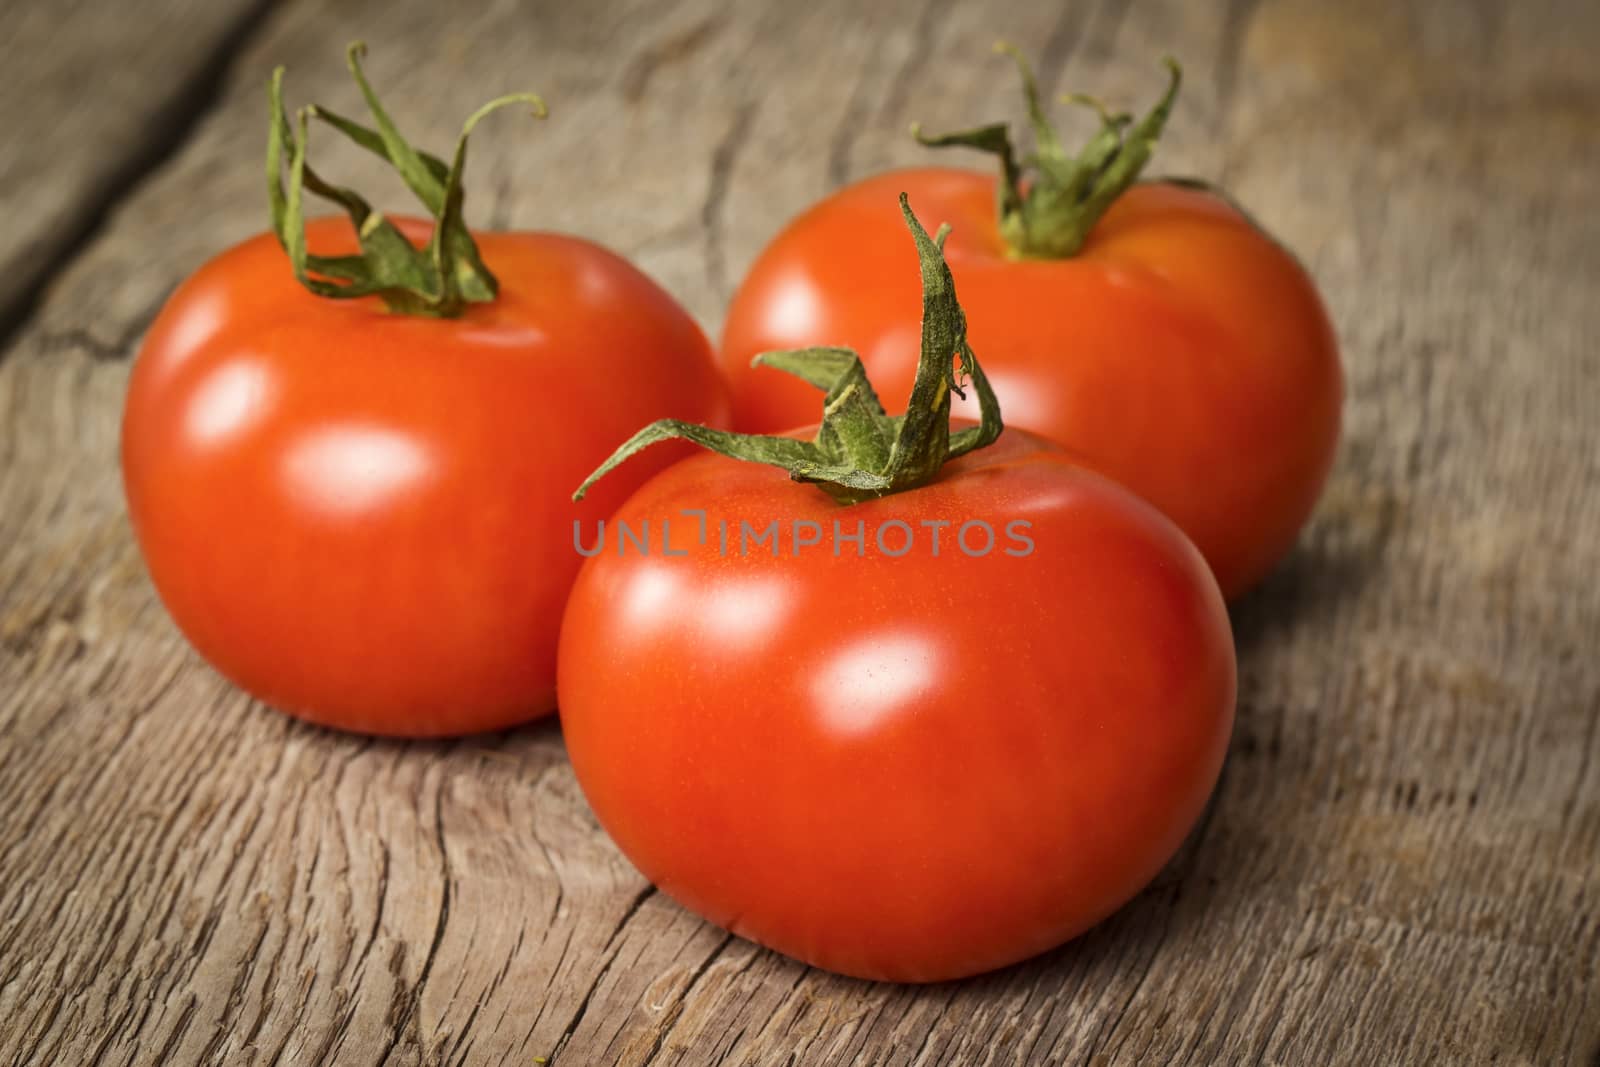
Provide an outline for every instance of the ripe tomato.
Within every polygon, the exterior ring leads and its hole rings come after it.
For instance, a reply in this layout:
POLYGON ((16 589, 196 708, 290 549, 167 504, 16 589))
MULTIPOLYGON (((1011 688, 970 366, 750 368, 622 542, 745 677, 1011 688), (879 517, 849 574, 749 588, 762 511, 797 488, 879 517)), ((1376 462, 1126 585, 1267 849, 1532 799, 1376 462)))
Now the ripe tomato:
POLYGON ((890 398, 903 396, 917 362, 915 281, 893 207, 895 193, 907 190, 925 219, 953 224, 947 254, 970 322, 972 343, 982 354, 1010 423, 1050 437, 1157 505, 1193 539, 1230 598, 1253 584, 1289 549, 1319 494, 1336 449, 1343 380, 1331 325, 1312 282, 1293 257, 1226 201, 1205 190, 1172 183, 1139 184, 1118 195, 1072 255, 1017 251, 1001 231, 1009 222, 1022 229, 1021 188, 1009 217, 996 210, 997 179, 961 169, 929 167, 877 175, 838 191, 788 224, 759 256, 730 305, 720 349, 721 364, 732 385, 736 428, 771 432, 814 420, 814 400, 800 382, 750 369, 751 356, 770 349, 846 343, 860 352, 869 374, 890 398))
MULTIPOLYGON (((459 276, 480 288, 455 318, 392 312, 373 296, 324 299, 297 284, 291 261, 349 284, 366 268, 389 270, 429 239, 433 225, 415 220, 363 228, 369 241, 391 240, 382 263, 305 257, 298 215, 300 190, 321 184, 303 162, 304 116, 287 198, 274 186, 274 222, 288 256, 269 233, 250 239, 206 264, 175 292, 148 333, 129 383, 122 436, 123 475, 132 524, 157 590, 177 624, 203 656, 238 685, 284 711, 327 725, 379 734, 446 735, 497 728, 553 710, 557 636, 565 598, 581 561, 570 548, 573 520, 603 516, 649 473, 641 469, 581 508, 568 500, 571 486, 638 422, 668 414, 724 421, 726 402, 704 334, 664 291, 615 254, 576 238, 540 233, 468 234, 459 221, 459 194, 444 195, 444 163, 427 156, 406 179, 442 205, 459 276)), ((306 227, 309 244, 325 256, 353 256, 358 245, 350 222, 323 218, 306 227)), ((272 160, 289 134, 275 75, 272 160)), ((378 153, 386 151, 378 133, 349 125, 378 153)), ((408 262, 406 281, 425 279, 426 269, 408 262)), ((384 137, 394 131, 372 99, 384 137)), ((459 182, 460 149, 449 182, 459 182)))
MULTIPOLYGON (((600 822, 645 875, 686 907, 739 934, 824 969, 875 979, 934 982, 1016 962, 1068 939, 1116 909, 1154 876, 1197 819, 1218 776, 1231 726, 1235 680, 1230 631, 1222 600, 1199 555, 1170 523, 1142 501, 1037 438, 1008 429, 996 445, 953 462, 936 483, 848 508, 770 468, 705 454, 658 474, 614 515, 604 550, 586 563, 569 602, 560 644, 561 718, 574 770, 600 822), (984 520, 997 538, 985 557, 968 557, 955 542, 961 525, 984 520), (894 559, 877 550, 876 530, 896 520, 910 526, 912 550, 894 559), (739 521, 758 531, 779 523, 779 555, 760 544, 740 556, 739 521), (1008 556, 1007 523, 1030 521, 1031 555, 1008 556), (652 530, 651 555, 616 537, 617 522, 652 530), (832 538, 835 520, 847 535, 864 522, 866 556, 832 538), (698 543, 693 508, 709 511, 706 543, 698 543), (662 523, 686 557, 661 554, 662 523), (820 526, 824 542, 794 551, 795 522, 803 542, 820 526), (947 522, 936 557, 926 522, 947 522), (716 527, 732 522, 727 556, 716 527)), ((887 550, 900 550, 906 532, 888 528, 887 550)), ((981 526, 966 537, 975 552, 985 544, 981 526)))
MULTIPOLYGON (((671 428, 638 434, 617 456, 664 436, 687 436, 732 455, 697 455, 657 475, 623 505, 577 579, 562 628, 559 672, 563 731, 576 774, 599 820, 642 872, 687 907, 740 934, 819 967, 876 980, 935 981, 976 973, 1033 955, 1075 935, 1126 901, 1160 869, 1198 817, 1219 774, 1232 721, 1236 670, 1224 602, 1202 559, 1177 528, 1147 503, 1032 434, 1004 431, 975 360, 970 365, 990 436, 951 435, 951 460, 905 487, 883 486, 854 462, 818 464, 773 442, 671 428), (847 505, 762 463, 779 464, 859 501, 847 505)), ((948 413, 949 352, 963 351, 957 310, 924 335, 913 410, 948 413)), ((864 393, 881 426, 890 427, 861 378, 829 373, 827 433, 816 442, 850 445, 841 413, 864 393)), ((908 414, 888 455, 915 452, 908 414)), ((814 370, 837 354, 799 353, 814 370)))
MULTIPOLYGON (((497 728, 553 709, 556 642, 565 596, 582 560, 571 549, 573 519, 602 517, 649 474, 643 468, 582 506, 567 500, 572 486, 639 422, 670 413, 716 421, 726 417, 707 342, 690 317, 650 280, 615 255, 578 239, 548 234, 479 234, 479 248, 501 277, 501 295, 451 320, 388 314, 372 298, 335 303, 299 288, 271 235, 256 237, 210 261, 175 293, 148 334, 130 381, 123 430, 123 470, 133 527, 161 599, 189 640, 224 675, 268 703, 322 724, 381 734, 442 735, 497 728)), ((347 222, 325 218, 310 226, 311 243, 338 253, 354 246, 347 222)), ((426 226, 409 222, 407 234, 425 238, 426 226)))

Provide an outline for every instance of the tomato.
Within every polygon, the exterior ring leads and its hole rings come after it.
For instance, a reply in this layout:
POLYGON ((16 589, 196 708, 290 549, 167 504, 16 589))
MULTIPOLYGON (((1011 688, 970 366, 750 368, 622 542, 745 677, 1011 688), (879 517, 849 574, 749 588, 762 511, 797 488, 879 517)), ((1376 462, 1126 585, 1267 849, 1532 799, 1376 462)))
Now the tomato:
MULTIPOLYGON (((601 535, 590 523, 581 545, 590 553, 569 600, 560 647, 561 719, 574 770, 600 822, 645 876, 692 910, 742 935, 818 967, 866 978, 922 982, 970 975, 1024 958, 1073 937, 1130 898, 1170 857, 1201 812, 1224 759, 1236 692, 1233 647, 1223 599, 1202 558, 1177 528, 1150 505, 1041 438, 1008 428, 993 443, 950 460, 927 482, 846 504, 767 465, 702 454, 659 473, 622 506, 601 535)), ((923 373, 951 348, 924 344, 923 373)), ((740 445, 702 434, 710 448, 740 445)), ((845 387, 829 391, 830 414, 845 387)))
MULTIPOLYGON (((638 423, 668 413, 716 421, 725 416, 708 344, 690 317, 646 277, 610 252, 569 236, 525 233, 478 235, 480 249, 502 278, 501 296, 452 320, 387 314, 372 300, 333 303, 300 290, 272 236, 258 236, 212 260, 175 293, 148 334, 129 385, 122 443, 127 500, 138 541, 162 601, 190 641, 222 674, 271 705, 327 725, 381 734, 442 735, 497 728, 553 709, 556 642, 565 596, 582 560, 570 548, 573 519, 603 516, 632 486, 600 486, 605 496, 575 506, 566 499, 571 487, 638 423)), ((327 218, 311 225, 311 240, 338 252, 352 243, 347 223, 327 218)), ((626 471, 635 486, 648 472, 626 471)))
MULTIPOLYGON (((665 292, 618 256, 577 238, 541 233, 481 233, 476 248, 498 276, 499 294, 448 318, 386 312, 377 297, 329 300, 303 290, 272 234, 252 238, 206 264, 172 295, 145 339, 129 382, 122 433, 122 465, 132 525, 158 594, 186 637, 220 672, 265 702, 320 724, 379 734, 425 736, 494 729, 553 710, 557 636, 565 598, 581 561, 570 548, 573 519, 602 516, 650 473, 642 468, 580 508, 568 500, 572 485, 638 422, 668 414, 723 421, 726 403, 704 334, 665 292)), ((352 226, 342 219, 319 219, 307 227, 310 246, 333 256, 357 251, 352 226)), ((401 219, 398 229, 417 246, 429 238, 430 223, 401 219)))
MULTIPOLYGON (((1008 430, 994 447, 953 462, 933 485, 846 508, 778 471, 709 454, 688 459, 654 478, 615 514, 604 550, 587 562, 570 599, 560 645, 561 719, 574 770, 600 822, 641 872, 688 908, 741 935, 814 965, 859 977, 925 982, 972 974, 1025 958, 1074 936, 1119 906, 1155 875, 1199 816, 1220 769, 1231 724, 1235 680, 1230 632, 1222 600, 1197 553, 1168 521, 1134 496, 1027 433, 1008 430), (968 557, 955 542, 962 524, 987 522, 996 544, 983 558, 968 557), (876 531, 898 521, 911 529, 911 551, 895 559, 878 551, 876 531), (761 545, 739 555, 740 521, 759 532, 778 522, 779 555, 761 545), (1031 555, 1010 556, 1007 523, 1030 521, 1031 555), (617 523, 656 532, 649 556, 616 536, 617 523), (866 555, 832 537, 835 520, 847 535, 864 523, 866 555), (695 509, 709 511, 706 543, 697 541, 695 509), (938 557, 924 522, 945 523, 938 557), (662 523, 684 558, 661 554, 662 523), (733 523, 728 555, 720 553, 719 522, 733 523), (797 522, 802 543, 821 528, 823 543, 793 549, 797 522)), ((895 525, 884 534, 891 553, 908 537, 895 525)), ((985 546, 983 527, 969 528, 972 550, 985 546)))
POLYGON ((1154 502, 1194 540, 1230 598, 1254 584, 1288 551, 1318 498, 1337 446, 1343 385, 1338 353, 1328 316, 1309 277, 1292 256, 1225 200, 1209 191, 1173 183, 1139 183, 1115 198, 1071 255, 1019 254, 1002 231, 1008 221, 1022 222, 1019 191, 1009 219, 994 205, 1010 191, 992 177, 962 169, 926 167, 870 177, 832 194, 788 224, 756 260, 731 303, 720 347, 721 364, 732 385, 736 428, 771 432, 813 420, 815 403, 803 384, 749 367, 757 352, 826 343, 851 345, 887 396, 902 397, 917 364, 915 281, 893 207, 896 192, 908 191, 926 221, 953 224, 947 255, 969 319, 972 343, 983 357, 1010 422, 1065 444, 1090 464, 1154 502))

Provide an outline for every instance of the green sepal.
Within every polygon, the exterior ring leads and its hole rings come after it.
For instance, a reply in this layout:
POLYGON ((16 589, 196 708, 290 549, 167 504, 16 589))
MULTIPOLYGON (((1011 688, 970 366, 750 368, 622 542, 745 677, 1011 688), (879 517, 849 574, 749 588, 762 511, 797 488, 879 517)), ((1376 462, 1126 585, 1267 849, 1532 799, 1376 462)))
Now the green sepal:
POLYGON ((793 375, 824 391, 823 417, 816 442, 826 454, 840 456, 850 465, 869 470, 879 470, 886 466, 893 439, 894 428, 868 378, 857 354, 849 348, 818 347, 805 349, 772 351, 756 356, 751 365, 770 367, 793 375))
POLYGON ((1023 202, 1021 191, 1023 172, 1010 139, 1009 126, 1003 122, 973 129, 932 136, 925 134, 920 125, 913 122, 911 133, 924 147, 966 147, 994 155, 999 159, 1002 170, 1002 179, 998 186, 999 210, 1002 218, 1011 217, 1021 210, 1023 202))
POLYGON ((1067 94, 1062 101, 1091 108, 1100 120, 1100 128, 1076 155, 1068 154, 1044 111, 1032 69, 1017 48, 1002 42, 995 49, 1011 56, 1018 67, 1035 141, 1035 153, 1019 160, 1004 123, 928 137, 915 125, 912 133, 925 147, 968 147, 997 156, 1002 169, 997 195, 1000 232, 1012 254, 1024 258, 1067 258, 1077 253, 1110 205, 1139 179, 1166 125, 1181 84, 1181 66, 1169 56, 1162 59, 1169 72, 1169 84, 1163 96, 1138 123, 1129 115, 1110 111, 1100 100, 1084 94, 1067 94))
POLYGON ((283 67, 275 69, 269 83, 269 132, 266 163, 273 230, 290 258, 296 278, 313 294, 338 300, 377 295, 391 311, 435 317, 457 317, 468 303, 493 301, 498 291, 498 282, 483 260, 462 217, 464 195, 461 184, 469 137, 479 121, 497 109, 515 103, 528 104, 536 118, 547 114, 542 100, 534 94, 512 94, 489 102, 469 117, 460 134, 451 163, 411 147, 388 116, 360 68, 365 46, 358 42, 349 47, 346 60, 378 127, 373 129, 321 107, 300 108, 292 128, 282 101, 283 67), (327 182, 308 164, 308 121, 314 117, 390 163, 434 219, 434 230, 425 248, 417 249, 391 221, 353 190, 327 182), (306 191, 337 204, 349 216, 362 250, 358 256, 325 257, 309 254, 305 241, 303 199, 306 191), (287 190, 283 184, 286 148, 288 173, 287 190))
POLYGON ((787 372, 825 392, 821 425, 811 440, 723 431, 677 420, 659 420, 636 433, 584 481, 573 495, 579 501, 595 482, 644 448, 669 439, 685 439, 726 457, 780 467, 796 481, 815 483, 845 505, 932 482, 948 460, 995 442, 1003 430, 999 403, 967 340, 965 320, 942 249, 948 226, 931 238, 900 194, 901 212, 916 244, 922 277, 923 311, 919 360, 906 415, 887 416, 856 352, 847 348, 824 347, 770 352, 756 356, 752 364, 787 372), (968 378, 977 392, 981 423, 950 434, 951 394, 968 378))

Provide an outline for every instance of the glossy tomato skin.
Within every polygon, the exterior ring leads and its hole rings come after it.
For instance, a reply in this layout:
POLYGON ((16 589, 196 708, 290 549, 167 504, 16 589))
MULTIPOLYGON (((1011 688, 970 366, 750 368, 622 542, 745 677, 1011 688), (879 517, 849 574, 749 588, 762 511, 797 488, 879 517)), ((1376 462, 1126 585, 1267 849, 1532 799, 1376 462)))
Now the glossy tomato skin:
POLYGON ((1344 387, 1335 338, 1311 279, 1291 256, 1216 195, 1170 184, 1138 184, 1112 205, 1077 256, 1062 261, 1011 258, 997 230, 994 178, 960 169, 930 168, 885 173, 843 189, 792 221, 757 259, 730 307, 719 355, 733 388, 735 425, 749 431, 774 431, 814 419, 815 399, 801 382, 748 365, 759 351, 822 344, 855 346, 886 403, 904 403, 917 361, 919 300, 913 254, 894 204, 902 190, 927 225, 952 224, 945 251, 967 316, 972 344, 993 381, 1008 423, 1054 439, 1158 506, 1196 542, 1229 598, 1254 585, 1288 549, 1315 504, 1334 456, 1344 387))
MULTIPOLYGON (((122 436, 123 476, 133 527, 156 588, 176 623, 204 657, 242 688, 285 711, 325 725, 378 734, 430 737, 498 728, 554 709, 555 643, 565 598, 581 561, 571 548, 573 518, 599 518, 672 455, 658 456, 579 506, 568 494, 637 425, 667 415, 726 422, 726 403, 704 334, 666 293, 616 255, 574 237, 523 233, 478 235, 479 248, 501 282, 501 296, 451 321, 390 314, 373 300, 335 301, 311 296, 294 281, 287 258, 268 234, 246 241, 207 264, 174 293, 148 334, 129 382, 122 436)), ((354 250, 343 220, 319 220, 308 227, 312 248, 332 254, 354 250)), ((425 240, 425 226, 407 221, 408 237, 425 240)))
MULTIPOLYGON (((1201 557, 1171 523, 1141 500, 1037 438, 1009 429, 994 447, 954 462, 935 484, 848 508, 773 469, 702 454, 657 475, 624 505, 576 583, 563 626, 559 673, 563 730, 576 774, 600 821, 639 870, 687 907, 744 936, 821 968, 870 979, 924 982, 970 975, 1023 959, 1071 938, 1124 903, 1158 872, 1199 816, 1219 773, 1233 717, 1236 666, 1223 600, 1201 557), (895 559, 878 554, 875 530, 897 520, 916 533, 909 551, 895 559), (960 525, 977 519, 992 525, 995 548, 979 557, 960 550, 960 525), (765 545, 739 550, 741 520, 758 533, 773 519, 781 524, 778 556, 765 545), (651 553, 616 537, 616 521, 651 530, 651 553), (794 552, 794 522, 817 522, 825 539, 794 552), (831 533, 835 519, 847 535, 863 522, 866 556, 831 533), (1027 555, 1006 527, 1018 519, 1035 547, 1027 555), (927 522, 949 521, 935 557, 927 522), (682 557, 661 553, 662 519, 682 557), (697 543, 699 518, 681 512, 706 511, 706 543, 697 543), (720 550, 719 521, 731 522, 727 555, 720 550)), ((905 530, 886 531, 889 552, 903 547, 905 530)), ((971 528, 968 548, 983 549, 981 526, 971 528)))

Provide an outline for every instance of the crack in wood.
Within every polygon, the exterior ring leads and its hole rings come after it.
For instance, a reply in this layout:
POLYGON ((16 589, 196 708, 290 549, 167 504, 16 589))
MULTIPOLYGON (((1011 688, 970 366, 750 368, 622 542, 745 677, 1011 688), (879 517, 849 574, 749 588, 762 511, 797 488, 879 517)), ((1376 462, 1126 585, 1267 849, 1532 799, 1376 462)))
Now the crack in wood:
POLYGON ((194 131, 217 106, 234 59, 259 32, 276 6, 276 0, 252 0, 220 37, 215 52, 184 79, 149 123, 134 149, 96 183, 90 199, 79 207, 76 218, 54 237, 37 258, 37 265, 21 284, 8 289, 0 299, 0 362, 4 361, 20 328, 31 319, 53 280, 75 261, 106 227, 117 207, 170 159, 187 146, 194 131))
POLYGON ((670 1018, 662 1021, 666 1024, 658 1026, 657 1033, 648 1052, 641 1062, 642 1067, 653 1063, 681 1019, 684 1005, 702 978, 735 939, 735 935, 725 930, 724 935, 716 946, 692 972, 688 981, 673 1002, 670 1018))
POLYGON ((433 809, 435 837, 441 868, 441 898, 433 933, 417 979, 408 989, 397 985, 397 1001, 391 1005, 391 1034, 382 1053, 375 1062, 382 1064, 389 1062, 400 1042, 414 1026, 417 1012, 445 934, 450 915, 453 882, 450 858, 445 839, 443 815, 443 800, 449 779, 442 775, 435 789, 433 809))
POLYGON ((679 31, 670 34, 643 47, 623 69, 618 81, 620 91, 624 100, 631 104, 644 99, 651 82, 658 72, 668 66, 685 62, 712 41, 722 29, 726 22, 725 14, 719 11, 710 14, 679 31))
POLYGON ((728 190, 739 154, 747 142, 758 106, 755 101, 747 101, 739 105, 724 137, 713 149, 706 193, 702 204, 701 219, 704 230, 703 250, 706 275, 710 289, 724 299, 729 291, 724 245, 725 211, 728 190))

